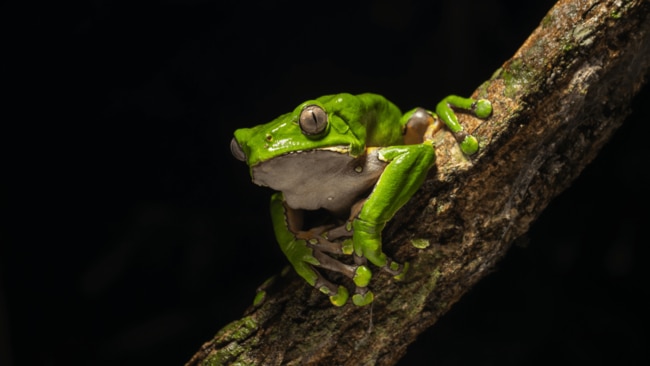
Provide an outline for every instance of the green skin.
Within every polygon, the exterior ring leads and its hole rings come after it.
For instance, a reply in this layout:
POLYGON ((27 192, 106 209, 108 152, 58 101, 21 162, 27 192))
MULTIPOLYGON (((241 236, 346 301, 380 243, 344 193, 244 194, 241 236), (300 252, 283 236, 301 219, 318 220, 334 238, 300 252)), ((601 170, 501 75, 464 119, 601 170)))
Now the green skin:
POLYGON ((357 285, 351 301, 360 306, 373 302, 374 294, 366 288, 372 276, 367 261, 389 272, 399 281, 409 267, 393 261, 382 250, 381 232, 385 225, 420 187, 435 160, 432 136, 439 128, 438 119, 453 133, 465 154, 474 154, 479 147, 476 138, 464 132, 454 113, 454 109, 466 110, 480 118, 487 118, 493 110, 489 101, 450 96, 438 103, 435 114, 419 107, 403 114, 396 106, 378 94, 337 94, 306 101, 292 111, 266 124, 236 130, 231 145, 232 155, 248 164, 254 183, 277 190, 271 200, 271 213, 276 237, 284 253, 298 274, 310 284, 329 296, 334 305, 343 306, 350 296, 346 287, 333 284, 319 273, 319 268, 339 272, 351 279, 357 285), (305 211, 326 211, 328 220, 305 229, 305 211), (335 258, 353 253, 354 264, 347 264, 335 258))

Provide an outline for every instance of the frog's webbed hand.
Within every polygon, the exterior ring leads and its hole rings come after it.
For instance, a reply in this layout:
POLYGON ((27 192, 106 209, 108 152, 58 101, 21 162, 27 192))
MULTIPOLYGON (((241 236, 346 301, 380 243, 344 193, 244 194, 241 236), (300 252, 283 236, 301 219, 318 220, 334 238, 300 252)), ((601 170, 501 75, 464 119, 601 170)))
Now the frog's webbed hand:
POLYGON ((353 226, 367 199, 364 198, 355 203, 352 207, 348 220, 342 225, 332 228, 323 234, 330 240, 335 240, 341 243, 343 254, 349 255, 353 255, 355 265, 350 267, 354 269, 353 276, 346 274, 356 284, 355 293, 352 299, 354 304, 360 306, 367 305, 373 301, 374 295, 367 287, 372 276, 372 272, 367 265, 368 260, 365 257, 358 255, 354 252, 353 235, 353 226))
MULTIPOLYGON (((348 265, 331 257, 325 253, 344 254, 341 243, 328 240, 326 236, 326 230, 331 226, 320 226, 306 231, 300 230, 302 223, 301 211, 290 208, 284 201, 282 193, 273 194, 271 201, 271 211, 276 237, 282 250, 297 273, 311 285, 329 296, 332 303, 337 306, 345 305, 349 296, 348 290, 343 286, 337 286, 324 277, 316 268, 321 268, 341 273, 352 280, 358 287, 356 293, 366 294, 365 288, 370 278, 367 267, 358 264, 348 265)), ((348 230, 347 234, 342 232, 336 235, 338 239, 352 235, 348 230)), ((352 252, 351 247, 348 254, 352 252)))
POLYGON ((486 119, 492 112, 492 105, 487 99, 479 99, 465 98, 454 95, 449 95, 436 105, 436 113, 454 135, 463 152, 468 155, 474 154, 478 149, 478 140, 473 136, 464 131, 462 126, 459 122, 454 112, 455 109, 467 111, 479 118, 486 119))
POLYGON ((432 144, 428 142, 420 144, 377 148, 370 151, 369 158, 375 158, 387 163, 382 175, 352 224, 353 230, 353 248, 356 256, 366 258, 375 265, 382 268, 400 279, 406 270, 405 266, 391 260, 382 250, 381 233, 385 225, 402 206, 406 203, 422 184, 435 160, 435 156, 432 144))

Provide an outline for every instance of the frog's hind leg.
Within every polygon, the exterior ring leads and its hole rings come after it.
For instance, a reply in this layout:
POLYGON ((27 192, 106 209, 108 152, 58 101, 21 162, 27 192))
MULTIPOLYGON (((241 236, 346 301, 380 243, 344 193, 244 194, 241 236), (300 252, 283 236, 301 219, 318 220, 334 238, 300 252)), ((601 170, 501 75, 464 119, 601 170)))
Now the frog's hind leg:
MULTIPOLYGON (((319 229, 311 233, 299 230, 303 224, 301 211, 292 209, 285 204, 282 193, 278 192, 272 195, 270 209, 276 238, 283 252, 298 275, 302 277, 308 283, 329 296, 332 303, 337 306, 345 305, 349 296, 347 289, 342 286, 336 286, 322 276, 315 268, 320 267, 320 262, 313 254, 324 255, 319 249, 315 249, 313 244, 309 243, 312 238, 316 236, 319 229)), ((338 250, 335 246, 323 242, 321 249, 338 250)))

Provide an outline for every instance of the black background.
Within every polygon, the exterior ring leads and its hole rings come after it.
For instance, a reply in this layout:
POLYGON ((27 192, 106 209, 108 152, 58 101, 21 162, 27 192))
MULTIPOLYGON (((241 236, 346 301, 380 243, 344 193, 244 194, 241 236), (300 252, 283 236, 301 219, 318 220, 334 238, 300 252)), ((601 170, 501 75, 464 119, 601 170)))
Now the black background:
MULTIPOLYGON (((256 286, 287 264, 273 238, 266 206, 270 192, 251 183, 245 166, 230 156, 229 141, 235 128, 263 123, 313 97, 342 91, 382 93, 404 109, 431 105, 449 93, 468 95, 510 57, 551 7, 553 0, 523 3, 519 1, 389 1, 294 3, 283 1, 249 2, 186 1, 154 2, 96 1, 38 6, 8 2, 2 5, 7 103, 3 141, 3 206, 6 210, 0 250, 0 365, 181 365, 222 326, 238 317, 252 301, 256 286)), ((645 170, 649 94, 647 86, 635 100, 633 115, 569 190, 557 198, 518 246, 514 247, 498 267, 410 348, 402 365, 524 365, 554 362, 633 365, 649 362, 646 313, 648 305, 647 266, 648 179, 645 170)))

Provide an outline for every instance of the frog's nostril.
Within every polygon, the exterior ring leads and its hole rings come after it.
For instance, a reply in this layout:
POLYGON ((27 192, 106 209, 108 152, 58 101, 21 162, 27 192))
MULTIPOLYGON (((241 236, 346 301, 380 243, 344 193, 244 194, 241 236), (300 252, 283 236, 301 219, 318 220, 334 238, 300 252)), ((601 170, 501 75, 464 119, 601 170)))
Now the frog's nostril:
POLYGON ((246 161, 246 156, 243 150, 235 138, 232 138, 230 146, 231 152, 235 158, 241 161, 246 161))

